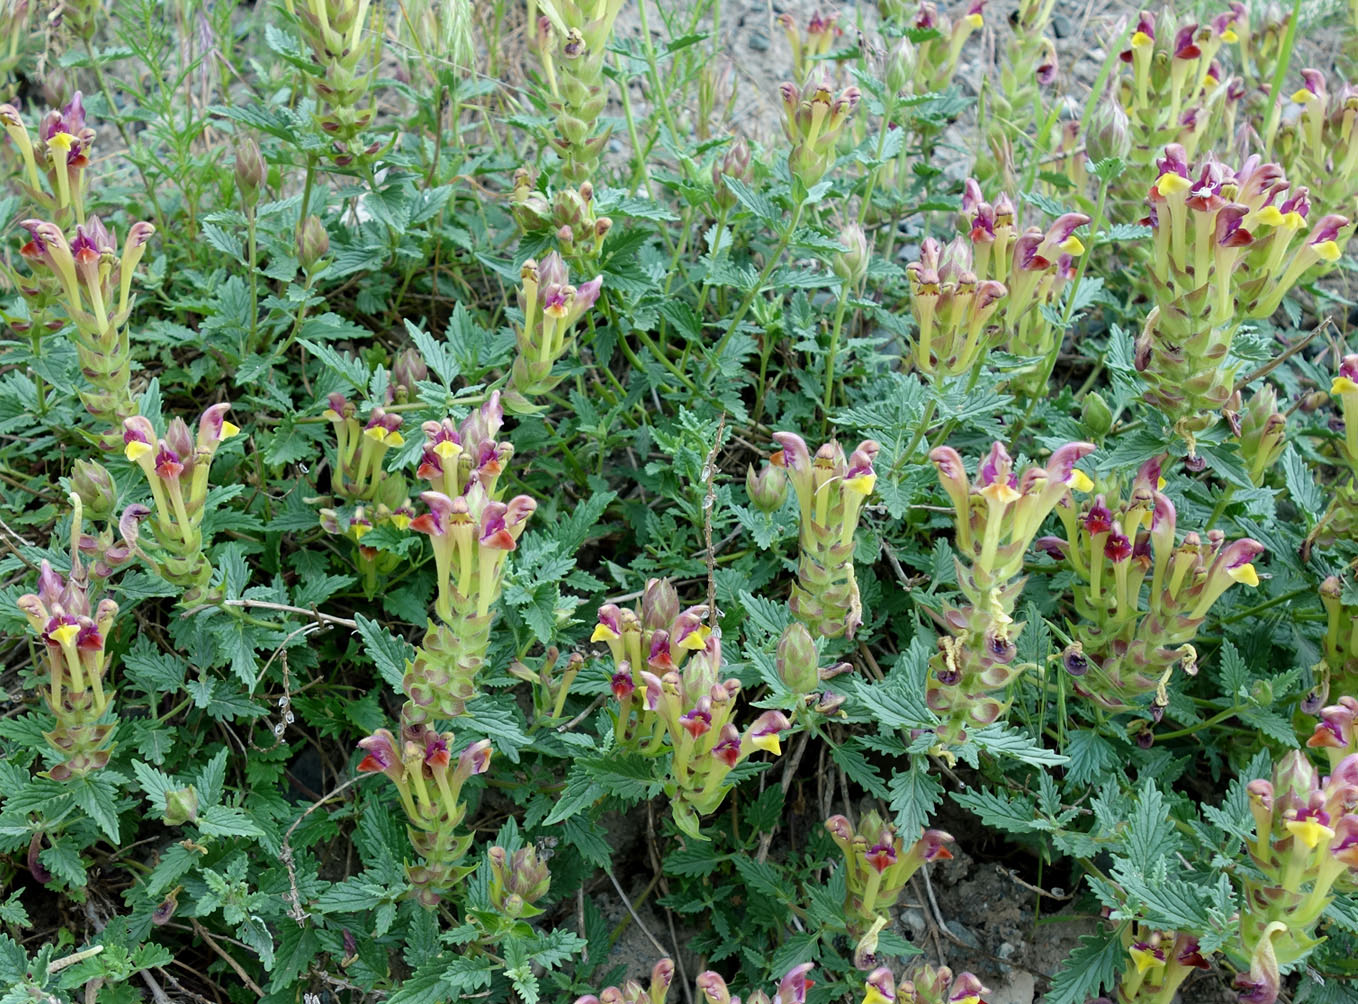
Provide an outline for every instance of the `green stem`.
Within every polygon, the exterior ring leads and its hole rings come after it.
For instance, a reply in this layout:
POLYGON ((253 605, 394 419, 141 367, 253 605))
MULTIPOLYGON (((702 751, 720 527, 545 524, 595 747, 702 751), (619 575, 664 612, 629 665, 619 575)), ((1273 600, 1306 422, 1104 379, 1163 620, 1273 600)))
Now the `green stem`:
MULTIPOLYGON (((823 403, 822 409, 823 413, 822 434, 828 433, 829 413, 833 403, 833 395, 835 371, 835 363, 841 334, 842 324, 850 291, 850 283, 844 280, 833 324, 829 349, 825 364, 825 379, 823 403)), ((761 377, 761 387, 763 382, 761 377)))
POLYGON ((727 345, 752 305, 755 297, 762 289, 790 242, 793 234, 800 222, 805 204, 804 198, 798 198, 790 225, 781 237, 777 246, 770 256, 756 281, 746 293, 732 317, 725 332, 717 344, 710 358, 709 363, 703 374, 704 381, 710 380, 716 363, 721 357, 727 345))

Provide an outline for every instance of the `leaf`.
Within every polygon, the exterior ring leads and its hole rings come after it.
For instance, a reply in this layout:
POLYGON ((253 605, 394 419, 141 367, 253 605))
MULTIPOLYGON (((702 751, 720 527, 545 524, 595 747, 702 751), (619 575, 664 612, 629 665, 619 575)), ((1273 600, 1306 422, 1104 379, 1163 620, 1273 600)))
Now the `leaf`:
POLYGON ((1037 809, 1031 799, 1011 798, 989 789, 982 789, 965 792, 953 792, 951 796, 954 802, 976 814, 983 822, 1004 832, 1019 833, 1033 832, 1038 828, 1033 824, 1037 809))
POLYGON ((1054 751, 1047 749, 1031 737, 1007 726, 996 723, 969 731, 969 742, 997 758, 1008 756, 1035 766, 1056 766, 1066 763, 1068 758, 1054 751))
POLYGON ((178 787, 168 775, 138 760, 132 760, 132 768, 142 789, 157 811, 163 812, 166 807, 166 796, 168 792, 178 787))
POLYGON ((1123 954, 1121 941, 1116 931, 1104 931, 1097 934, 1080 937, 1079 943, 1052 978, 1051 986, 1043 1000, 1043 1004, 1084 1004, 1088 999, 1098 996, 1101 990, 1114 988, 1118 970, 1117 965, 1123 954))
POLYGON ((372 659, 384 681, 398 691, 402 691, 402 685, 407 663, 414 659, 415 648, 383 627, 376 621, 356 612, 354 618, 367 653, 372 659))
POLYGON ((202 811, 197 822, 203 833, 214 836, 236 836, 261 837, 265 834, 249 817, 242 809, 217 804, 202 811))
POLYGON ((894 776, 889 783, 889 806, 895 814, 895 824, 901 832, 908 835, 916 833, 928 825, 928 821, 941 798, 942 788, 938 781, 926 774, 920 765, 925 759, 917 756, 913 761, 909 769, 894 776))
POLYGON ((1323 513, 1326 507, 1324 493, 1315 481, 1314 474, 1293 445, 1289 443, 1280 459, 1288 492, 1297 508, 1307 516, 1307 526, 1313 526, 1323 513))
POLYGON ((106 770, 100 772, 78 776, 67 782, 67 787, 75 801, 99 826, 116 847, 119 842, 119 823, 117 813, 117 795, 113 780, 118 775, 106 770))
POLYGON ((674 875, 700 877, 709 874, 729 856, 718 854, 710 843, 698 843, 694 842, 679 848, 664 858, 664 872, 674 875))
POLYGON ((542 823, 545 827, 568 819, 587 808, 604 795, 604 790, 590 776, 582 765, 577 764, 571 771, 564 788, 552 811, 542 823))

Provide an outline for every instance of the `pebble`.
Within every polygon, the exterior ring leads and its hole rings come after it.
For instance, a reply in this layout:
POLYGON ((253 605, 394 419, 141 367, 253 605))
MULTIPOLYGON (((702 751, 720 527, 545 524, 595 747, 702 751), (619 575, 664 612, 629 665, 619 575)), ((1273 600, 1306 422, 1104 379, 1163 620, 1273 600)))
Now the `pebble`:
POLYGON ((907 908, 900 911, 899 920, 909 931, 917 937, 924 933, 927 927, 926 920, 922 910, 914 908, 907 908))
POLYGON ((755 31, 751 33, 748 42, 749 47, 752 51, 759 52, 769 51, 770 47, 770 40, 767 34, 761 31, 755 31))
POLYGON ((1062 14, 1058 13, 1051 18, 1051 27, 1056 38, 1061 39, 1069 37, 1074 34, 1074 28, 1069 18, 1062 14))
POLYGON ((967 945, 977 949, 981 948, 981 942, 978 936, 958 921, 954 920, 947 921, 947 926, 954 936, 967 945))

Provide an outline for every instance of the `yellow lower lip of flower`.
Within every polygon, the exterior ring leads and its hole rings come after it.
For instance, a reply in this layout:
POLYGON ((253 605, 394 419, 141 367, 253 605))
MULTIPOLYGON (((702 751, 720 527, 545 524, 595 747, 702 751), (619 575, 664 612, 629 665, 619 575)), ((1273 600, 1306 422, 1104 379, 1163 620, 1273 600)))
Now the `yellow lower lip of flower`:
POLYGON ((1131 38, 1130 44, 1134 48, 1144 48, 1153 44, 1153 39, 1147 33, 1140 31, 1136 31, 1131 38))
POLYGON ((350 525, 349 532, 350 536, 356 541, 360 539, 365 535, 372 530, 372 526, 368 524, 360 524, 356 523, 350 525))
POLYGON ((399 529, 403 531, 407 529, 411 521, 411 517, 404 514, 393 514, 390 518, 392 523, 399 529))
POLYGON ((66 646, 73 642, 76 637, 79 633, 79 629, 78 625, 72 624, 64 624, 51 632, 51 636, 59 645, 66 646))
POLYGON ((1232 29, 1228 28, 1223 32, 1221 37, 1224 43, 1230 44, 1238 41, 1238 36, 1232 29))
POLYGON ((342 417, 338 412, 328 407, 323 413, 323 417, 332 422, 337 422, 342 421, 342 417))
POLYGON ((1157 490, 1163 490, 1167 482, 1165 478, 1162 476, 1157 478, 1157 490))
POLYGON ((1145 974, 1149 969, 1164 966, 1165 961, 1151 950, 1134 947, 1128 950, 1139 974, 1145 974))
POLYGON ((233 423, 224 420, 221 429, 221 439, 225 440, 233 437, 240 433, 240 428, 233 423))
POLYGON ((869 985, 861 1004, 892 1004, 894 998, 888 997, 884 994, 875 986, 869 985))
POLYGON ((1295 820, 1289 820, 1283 825, 1309 849, 1313 849, 1323 840, 1328 841, 1335 836, 1335 831, 1313 818, 1299 821, 1295 820))
POLYGON ((1092 490, 1094 486, 1093 481, 1082 471, 1078 469, 1073 469, 1068 482, 1069 486, 1075 490, 1086 493, 1092 490))
POLYGON ((1072 234, 1059 245, 1060 250, 1073 256, 1079 256, 1084 252, 1085 247, 1076 235, 1072 234))
POLYGON ((618 640, 619 634, 605 624, 597 624, 590 638, 591 642, 607 641, 618 640))
POLYGON ((1189 179, 1171 171, 1163 174, 1157 179, 1155 186, 1158 192, 1163 196, 1181 194, 1190 188, 1192 183, 1189 179))
POLYGON ((1326 262, 1332 263, 1338 260, 1342 253, 1340 248, 1336 241, 1332 240, 1328 240, 1312 245, 1313 250, 1320 259, 1326 262))
POLYGON ((775 755, 781 755, 781 748, 779 736, 776 732, 761 736, 756 736, 751 738, 751 743, 755 748, 772 752, 775 755))
POLYGON ((965 997, 951 999, 950 1004, 982 1004, 981 998, 978 995, 970 994, 965 997))
POLYGON ((983 16, 979 13, 973 13, 966 16, 966 20, 973 29, 977 29, 983 26, 983 16))
POLYGON ((135 462, 152 452, 152 447, 148 444, 139 440, 134 440, 126 443, 124 452, 128 460, 135 462))
POLYGON ((443 459, 451 459, 460 456, 463 451, 460 445, 448 440, 444 440, 435 445, 434 452, 443 459))
POLYGON ((1235 568, 1229 569, 1227 574, 1237 583, 1242 583, 1251 587, 1257 587, 1260 581, 1257 572, 1252 563, 1245 563, 1235 568))
POLYGON ((381 426, 374 426, 364 430, 364 435, 368 438, 380 443, 385 443, 389 435, 388 430, 381 426))
POLYGON ((710 635, 710 630, 705 626, 700 626, 684 637, 679 643, 679 647, 685 649, 693 651, 700 650, 706 647, 707 641, 710 635))
POLYGON ((1214 87, 1218 84, 1218 80, 1214 76, 1209 73, 1204 76, 1202 86, 1204 89, 1214 87))
POLYGON ((1281 220, 1284 225, 1294 229, 1300 229, 1305 222, 1300 213, 1294 210, 1282 215, 1281 220))
POLYGON ((1292 101, 1299 103, 1308 103, 1317 99, 1317 95, 1305 88, 1301 88, 1293 93, 1291 97, 1292 101))
POLYGON ((1342 376, 1336 376, 1333 381, 1330 392, 1333 395, 1342 395, 1358 391, 1358 384, 1346 377, 1342 376))
POLYGON ((1250 223, 1261 224, 1272 226, 1278 226, 1284 224, 1284 218, 1282 214, 1276 206, 1269 205, 1261 208, 1254 215, 1253 221, 1246 221, 1244 225, 1248 227, 1250 223))
POLYGON ((76 137, 63 131, 58 131, 49 138, 48 143, 49 148, 54 148, 63 151, 69 151, 74 144, 76 137))
POLYGON ((990 500, 1000 504, 1006 504, 1014 502, 1022 498, 1021 493, 1002 481, 995 481, 981 489, 981 494, 990 500))
POLYGON ((875 474, 866 474, 847 479, 844 483, 846 489, 864 496, 870 495, 874 489, 876 478, 875 474))

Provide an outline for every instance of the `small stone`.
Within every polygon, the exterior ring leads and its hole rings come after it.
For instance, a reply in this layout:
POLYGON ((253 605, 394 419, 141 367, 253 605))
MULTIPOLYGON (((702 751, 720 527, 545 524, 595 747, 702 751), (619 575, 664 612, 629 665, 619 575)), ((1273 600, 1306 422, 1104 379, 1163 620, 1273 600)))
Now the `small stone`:
POLYGON ((970 947, 979 949, 981 945, 979 938, 970 930, 958 921, 953 920, 947 922, 947 927, 957 939, 970 947))
POLYGON ((770 40, 767 34, 757 30, 751 33, 748 42, 749 47, 752 51, 759 52, 764 52, 769 50, 770 46, 770 40))
POLYGON ((899 915, 900 923, 917 936, 921 934, 926 930, 927 924, 922 910, 914 908, 907 908, 900 911, 899 915))
POLYGON ((1074 33, 1074 28, 1069 18, 1062 14, 1058 13, 1053 15, 1051 22, 1051 28, 1056 38, 1061 39, 1071 37, 1074 33))

